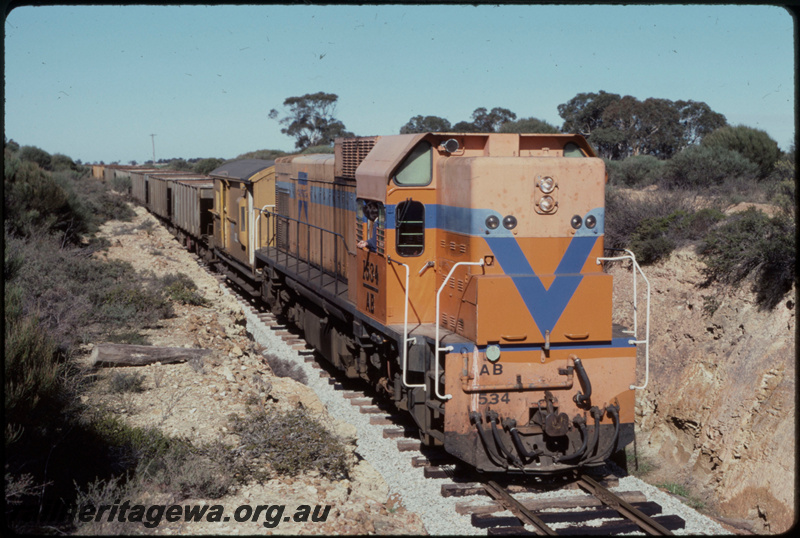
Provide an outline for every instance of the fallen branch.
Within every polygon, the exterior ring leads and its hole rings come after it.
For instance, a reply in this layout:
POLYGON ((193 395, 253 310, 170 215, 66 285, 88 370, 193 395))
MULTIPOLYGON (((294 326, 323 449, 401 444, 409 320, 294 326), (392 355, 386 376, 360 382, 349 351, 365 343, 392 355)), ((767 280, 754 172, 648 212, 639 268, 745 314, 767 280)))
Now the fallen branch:
POLYGON ((191 359, 201 358, 209 354, 212 350, 191 348, 171 347, 163 347, 117 344, 96 344, 91 356, 93 367, 138 366, 144 366, 158 362, 166 364, 185 362, 191 359))

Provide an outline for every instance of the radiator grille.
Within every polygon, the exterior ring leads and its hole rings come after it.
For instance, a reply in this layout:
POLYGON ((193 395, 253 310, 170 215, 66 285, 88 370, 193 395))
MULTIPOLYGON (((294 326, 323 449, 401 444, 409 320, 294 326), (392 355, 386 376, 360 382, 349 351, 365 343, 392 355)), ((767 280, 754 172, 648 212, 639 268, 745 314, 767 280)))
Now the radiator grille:
POLYGON ((336 163, 335 176, 350 179, 355 179, 355 173, 357 168, 374 146, 378 137, 361 137, 359 138, 349 138, 337 139, 335 143, 336 163))

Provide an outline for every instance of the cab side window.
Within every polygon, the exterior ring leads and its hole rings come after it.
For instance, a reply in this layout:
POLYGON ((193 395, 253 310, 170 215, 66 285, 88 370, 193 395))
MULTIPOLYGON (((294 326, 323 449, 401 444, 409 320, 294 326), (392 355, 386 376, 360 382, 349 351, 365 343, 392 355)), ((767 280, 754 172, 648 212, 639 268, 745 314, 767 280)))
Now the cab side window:
POLYGON ((424 205, 420 202, 409 199, 398 204, 396 208, 396 250, 398 255, 407 257, 418 256, 422 254, 424 250, 425 228, 425 216, 424 205))
POLYGON ((395 183, 400 186, 424 186, 430 184, 432 177, 432 147, 430 143, 424 141, 417 144, 405 160, 396 171, 394 179, 395 183))

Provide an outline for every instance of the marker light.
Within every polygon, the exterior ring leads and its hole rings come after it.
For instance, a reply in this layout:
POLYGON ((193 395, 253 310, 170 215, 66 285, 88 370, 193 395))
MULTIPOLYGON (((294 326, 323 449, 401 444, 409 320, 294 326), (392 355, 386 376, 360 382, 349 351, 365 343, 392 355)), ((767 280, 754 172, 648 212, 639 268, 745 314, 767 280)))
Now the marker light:
POLYGON ((486 349, 486 358, 491 362, 496 362, 500 357, 500 345, 489 345, 486 349))
POLYGON ((595 227, 596 225, 596 219, 593 215, 589 215, 586 219, 585 223, 587 227, 591 229, 595 227))
POLYGON ((510 230, 516 227, 517 223, 517 219, 513 216, 511 215, 507 215, 503 220, 503 225, 505 228, 510 230))
POLYGON ((550 193, 554 190, 555 186, 555 181, 552 177, 548 176, 543 176, 539 181, 539 187, 542 192, 546 194, 550 193))
POLYGON ((491 229, 495 229, 499 226, 500 222, 498 217, 494 215, 490 215, 490 216, 486 218, 485 224, 487 228, 491 229))
MULTIPOLYGON (((578 215, 574 215, 571 220, 571 226, 576 230, 580 228, 582 224, 582 220, 581 216, 578 215)), ((588 224, 588 218, 587 220, 587 226, 588 224)))

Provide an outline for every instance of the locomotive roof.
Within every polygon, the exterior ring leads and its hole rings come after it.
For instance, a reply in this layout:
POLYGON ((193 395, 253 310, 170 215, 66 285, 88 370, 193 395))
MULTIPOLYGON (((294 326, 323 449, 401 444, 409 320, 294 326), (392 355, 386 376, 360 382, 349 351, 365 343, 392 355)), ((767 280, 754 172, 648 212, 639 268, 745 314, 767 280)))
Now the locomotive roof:
POLYGON ((271 160, 257 159, 244 159, 225 163, 209 173, 210 176, 235 179, 240 180, 248 180, 259 172, 274 165, 275 161, 271 160))

